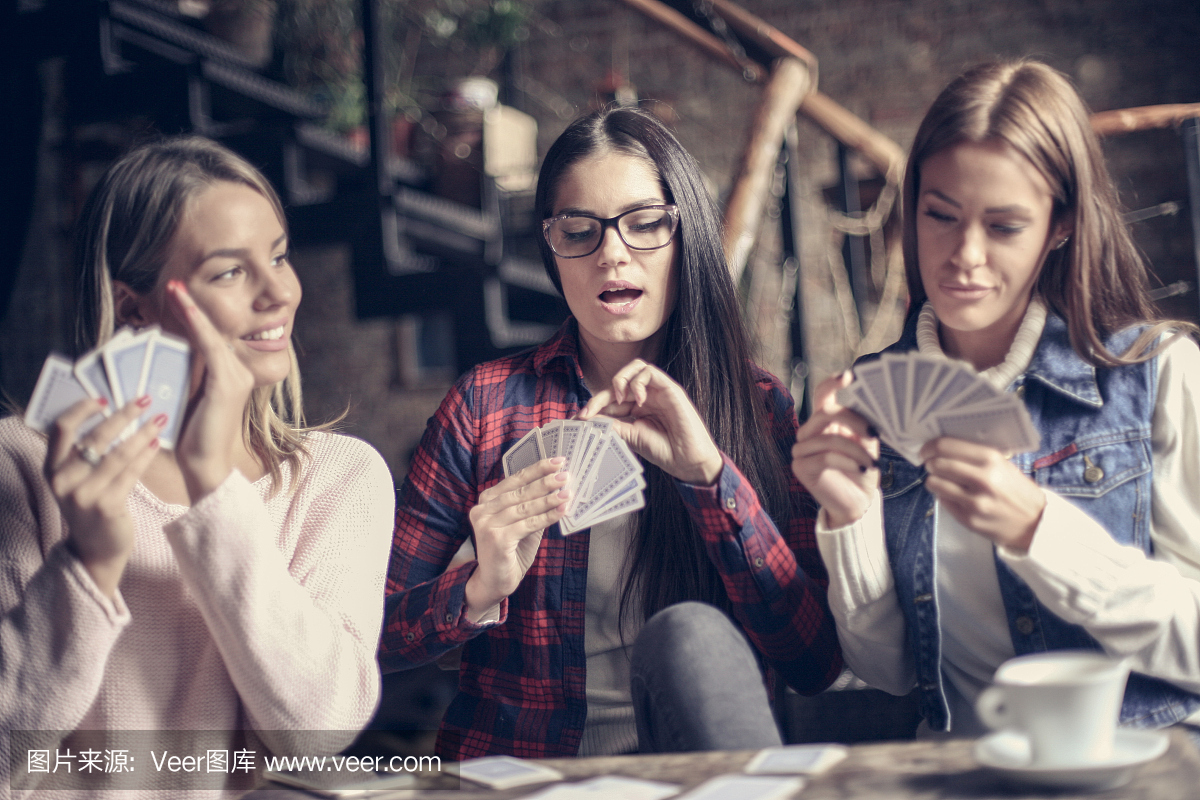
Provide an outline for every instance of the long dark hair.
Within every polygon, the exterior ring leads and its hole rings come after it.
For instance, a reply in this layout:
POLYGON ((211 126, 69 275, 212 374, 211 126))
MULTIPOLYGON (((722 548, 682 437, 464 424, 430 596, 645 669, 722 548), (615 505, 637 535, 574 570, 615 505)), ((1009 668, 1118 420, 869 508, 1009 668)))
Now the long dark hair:
POLYGON ((1118 197, 1085 104, 1066 77, 1043 63, 1026 59, 982 64, 970 69, 945 88, 927 112, 917 132, 908 160, 903 195, 904 255, 908 288, 914 310, 926 299, 917 260, 916 213, 922 163, 932 155, 961 143, 1004 142, 1029 161, 1047 182, 1054 200, 1052 222, 1063 222, 1072 232, 1065 247, 1050 250, 1041 268, 1036 290, 1054 311, 1067 320, 1073 349, 1094 366, 1113 366, 1147 360, 1167 344, 1150 347, 1160 335, 1170 330, 1196 331, 1190 323, 1160 319, 1149 297, 1147 270, 1121 214, 1118 197), (1152 323, 1124 354, 1111 353, 1103 344, 1105 336, 1133 324, 1152 323))
MULTIPOLYGON (((576 162, 611 151, 643 160, 655 170, 668 202, 676 204, 680 212, 678 298, 666 325, 657 364, 684 388, 719 448, 741 469, 781 531, 794 510, 784 475, 784 458, 770 434, 764 403, 751 367, 751 348, 721 244, 719 216, 704 185, 698 165, 659 119, 637 108, 608 108, 574 121, 551 147, 542 164, 534 203, 541 220, 554 215, 557 188, 564 173, 576 162)), ((675 602, 700 599, 729 611, 730 605, 721 580, 670 476, 650 464, 646 464, 646 506, 641 513, 634 547, 627 563, 621 603, 622 620, 635 596, 639 597, 644 618, 675 602)), ((545 239, 539 239, 546 272, 561 293, 562 289, 554 256, 545 239)))

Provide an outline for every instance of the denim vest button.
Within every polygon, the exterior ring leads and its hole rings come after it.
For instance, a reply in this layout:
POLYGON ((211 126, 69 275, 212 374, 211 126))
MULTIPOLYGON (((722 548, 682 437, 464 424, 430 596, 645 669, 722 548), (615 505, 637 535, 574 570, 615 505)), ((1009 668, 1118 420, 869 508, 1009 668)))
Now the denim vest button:
POLYGON ((1018 616, 1015 621, 1015 625, 1019 633, 1023 635, 1028 635, 1032 633, 1034 629, 1034 622, 1029 616, 1018 616))
POLYGON ((1018 399, 1023 399, 1025 392, 1025 388, 1024 383, 1015 389, 1015 393, 1018 399))
POLYGON ((1084 458, 1085 469, 1083 475, 1085 481, 1089 483, 1094 483, 1098 482, 1104 478, 1104 473, 1103 469, 1093 464, 1088 456, 1084 454, 1084 458))
POLYGON ((934 512, 934 508, 932 505, 926 512, 924 516, 927 518, 932 516, 934 512))

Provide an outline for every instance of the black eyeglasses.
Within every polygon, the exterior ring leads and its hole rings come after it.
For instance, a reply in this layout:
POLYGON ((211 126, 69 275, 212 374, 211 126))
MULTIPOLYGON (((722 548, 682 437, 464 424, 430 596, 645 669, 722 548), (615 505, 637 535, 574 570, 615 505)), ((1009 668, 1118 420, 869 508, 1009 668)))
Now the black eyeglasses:
POLYGON ((679 212, 674 204, 640 206, 608 219, 580 213, 565 213, 543 221, 543 233, 552 251, 561 258, 578 258, 590 255, 598 250, 603 240, 605 231, 610 225, 616 228, 619 236, 626 246, 634 250, 645 251, 659 249, 669 244, 678 226, 679 212))

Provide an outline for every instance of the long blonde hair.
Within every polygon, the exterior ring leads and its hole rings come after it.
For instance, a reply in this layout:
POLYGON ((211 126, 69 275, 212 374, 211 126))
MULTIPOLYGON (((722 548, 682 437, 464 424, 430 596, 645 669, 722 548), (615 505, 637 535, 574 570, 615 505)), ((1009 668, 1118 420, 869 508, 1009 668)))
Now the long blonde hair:
POLYGON ((1111 366, 1141 362, 1160 352, 1170 337, 1151 347, 1166 332, 1197 331, 1191 323, 1160 319, 1149 297, 1147 269, 1122 218, 1118 196, 1084 103, 1065 75, 1032 59, 982 64, 967 71, 947 86, 930 107, 918 130, 909 157, 904 186, 904 252, 907 282, 914 309, 926 298, 917 260, 916 213, 922 163, 930 156, 961 143, 1004 142, 1028 160, 1047 182, 1054 200, 1052 222, 1064 222, 1072 232, 1065 247, 1050 250, 1043 264, 1036 289, 1052 308, 1067 321, 1073 349, 1094 366, 1111 366), (1103 343, 1107 335, 1138 323, 1148 326, 1124 354, 1111 353, 1103 343))
MULTIPOLYGON (((154 290, 171 242, 190 201, 217 182, 231 182, 248 186, 269 201, 286 233, 286 219, 280 199, 267 180, 246 160, 215 142, 198 136, 181 136, 137 146, 110 167, 91 194, 81 215, 76 246, 79 284, 79 306, 76 321, 76 345, 82 353, 110 340, 117 324, 112 281, 122 281, 139 295, 154 290)), ((273 385, 254 389, 243 416, 243 437, 250 450, 260 459, 272 476, 272 493, 280 489, 283 462, 291 465, 293 477, 299 474, 301 457, 307 454, 303 441, 308 428, 304 418, 299 370, 294 348, 289 342, 290 371, 285 379, 273 385)))

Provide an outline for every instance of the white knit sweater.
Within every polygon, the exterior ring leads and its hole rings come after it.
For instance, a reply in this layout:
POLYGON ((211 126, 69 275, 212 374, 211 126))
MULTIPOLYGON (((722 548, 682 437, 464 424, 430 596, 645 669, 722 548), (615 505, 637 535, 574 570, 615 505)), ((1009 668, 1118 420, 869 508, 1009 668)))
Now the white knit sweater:
MULTIPOLYGON (((42 473, 46 442, 16 418, 0 419, 0 759, 0 799, 9 796, 8 733, 15 730, 219 731, 230 747, 257 751, 259 767, 266 750, 306 755, 338 751, 370 718, 378 701, 379 675, 375 657, 381 621, 384 577, 391 537, 394 494, 390 474, 380 455, 359 439, 324 433, 312 433, 306 441, 310 455, 292 492, 290 467, 283 465, 283 489, 269 498, 270 476, 251 483, 237 471, 193 508, 164 503, 138 483, 128 501, 137 539, 114 603, 101 594, 79 562, 64 546, 65 524, 42 473)), ((179 786, 179 777, 164 774, 162 786, 179 786)), ((130 786, 153 786, 145 772, 130 786)), ((134 773, 154 770, 139 758, 134 773)))

